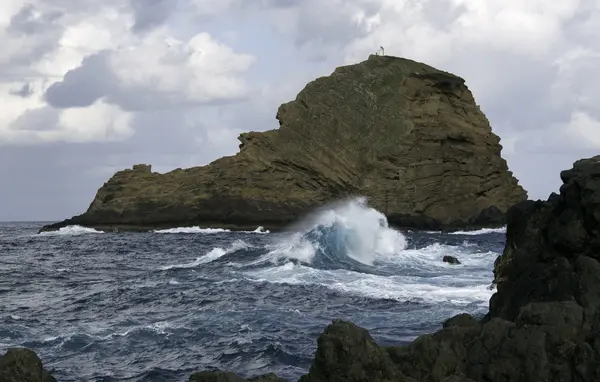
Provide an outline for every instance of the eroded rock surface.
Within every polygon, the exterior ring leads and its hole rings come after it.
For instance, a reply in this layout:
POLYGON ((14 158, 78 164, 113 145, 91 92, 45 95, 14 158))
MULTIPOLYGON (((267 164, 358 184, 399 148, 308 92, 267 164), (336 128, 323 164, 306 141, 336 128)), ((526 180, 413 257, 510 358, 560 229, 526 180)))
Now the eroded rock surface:
POLYGON ((10 348, 0 359, 0 382, 56 382, 55 378, 51 376, 49 372, 44 369, 41 361, 37 355, 32 350, 24 348, 10 348))
POLYGON ((499 141, 462 78, 411 60, 387 56, 372 56, 364 62, 338 68, 329 76, 313 80, 300 92, 294 101, 281 105, 278 111, 279 129, 240 134, 240 151, 237 155, 221 158, 206 166, 177 170, 164 174, 153 173, 149 165, 136 165, 132 169, 120 171, 101 187, 85 214, 42 228, 47 231, 74 224, 108 230, 140 230, 193 225, 245 229, 263 226, 272 230, 281 228, 314 208, 343 197, 359 195, 366 196, 373 207, 385 213, 392 225, 416 228, 437 229, 503 225, 506 210, 512 205, 526 199, 526 194, 502 159, 499 141))

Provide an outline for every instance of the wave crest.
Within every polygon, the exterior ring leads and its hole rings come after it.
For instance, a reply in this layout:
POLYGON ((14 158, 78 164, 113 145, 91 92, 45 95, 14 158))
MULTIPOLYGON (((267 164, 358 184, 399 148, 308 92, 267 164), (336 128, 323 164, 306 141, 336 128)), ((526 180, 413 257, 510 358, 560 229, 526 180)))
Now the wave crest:
POLYGON ((406 239, 401 233, 389 227, 388 222, 384 214, 367 205, 366 198, 357 198, 321 211, 304 222, 305 229, 286 237, 267 255, 278 260, 293 261, 308 264, 316 268, 325 269, 333 269, 340 268, 356 270, 364 269, 364 266, 371 266, 379 258, 386 258, 397 254, 406 248, 406 239))

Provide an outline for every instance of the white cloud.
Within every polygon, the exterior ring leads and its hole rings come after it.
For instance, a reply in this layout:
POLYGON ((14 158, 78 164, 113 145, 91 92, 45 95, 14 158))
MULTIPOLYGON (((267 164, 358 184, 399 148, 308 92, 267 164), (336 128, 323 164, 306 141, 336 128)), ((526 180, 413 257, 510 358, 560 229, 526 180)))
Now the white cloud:
POLYGON ((123 93, 131 92, 130 97, 148 96, 162 99, 163 106, 191 103, 204 103, 236 99, 246 95, 247 90, 241 76, 255 60, 252 56, 245 54, 237 54, 229 47, 216 41, 207 33, 198 33, 185 42, 171 38, 166 29, 161 29, 139 41, 136 45, 111 52, 108 61, 111 69, 115 75, 119 91, 123 93))
POLYGON ((566 126, 566 136, 571 139, 576 147, 582 147, 588 149, 593 149, 600 150, 600 121, 586 113, 581 111, 575 111, 572 115, 571 119, 566 126))
MULTIPOLYGON (((596 73, 600 63, 600 3, 596 0, 531 1, 509 0, 254 0, 104 0, 1 0, 0 5, 0 119, 0 157, 13 163, 45 161, 45 172, 72 171, 73 183, 91 182, 88 192, 92 194, 111 170, 146 161, 163 170, 206 163, 237 150, 236 135, 241 131, 276 128, 275 112, 280 103, 292 99, 307 81, 331 72, 338 65, 360 61, 383 45, 387 54, 418 60, 463 76, 502 141, 510 167, 533 196, 543 197, 556 188, 559 172, 577 158, 599 150, 600 80, 596 73)), ((80 205, 71 206, 69 197, 62 204, 79 214, 93 195, 79 196, 80 205)), ((16 188, 12 195, 21 196, 16 188)))
POLYGON ((205 32, 199 31, 187 38, 176 38, 176 32, 166 25, 161 25, 162 18, 155 17, 155 13, 166 12, 168 3, 154 2, 155 7, 146 8, 138 0, 131 0, 130 8, 124 2, 110 1, 101 3, 89 1, 57 0, 50 4, 41 0, 27 2, 13 0, 1 2, 0 10, 0 42, 4 52, 0 59, 0 106, 0 144, 19 144, 49 142, 54 140, 75 142, 108 141, 130 137, 133 132, 131 128, 132 111, 143 112, 148 109, 191 107, 195 104, 234 101, 244 97, 248 90, 242 75, 255 61, 251 55, 237 53, 205 32))
POLYGON ((133 132, 131 125, 132 114, 123 111, 118 107, 101 102, 97 102, 90 106, 85 108, 75 108, 62 110, 60 116, 59 124, 64 140, 74 141, 117 140, 131 136, 133 132))
POLYGON ((46 106, 26 109, 23 113, 4 129, 0 131, 0 144, 31 144, 60 141, 76 143, 98 141, 118 141, 129 137, 133 134, 132 125, 132 115, 116 106, 99 101, 85 108, 75 108, 59 110, 46 106))

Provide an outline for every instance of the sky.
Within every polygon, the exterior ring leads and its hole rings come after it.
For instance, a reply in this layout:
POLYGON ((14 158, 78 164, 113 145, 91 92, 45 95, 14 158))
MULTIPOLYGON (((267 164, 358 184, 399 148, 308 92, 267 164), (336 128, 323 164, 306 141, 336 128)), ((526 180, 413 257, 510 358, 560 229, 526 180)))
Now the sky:
POLYGON ((84 212, 100 186, 116 171, 146 162, 159 172, 205 164, 238 151, 237 135, 245 131, 263 131, 279 127, 274 115, 279 105, 290 100, 313 78, 330 74, 337 66, 364 61, 382 45, 386 54, 414 59, 463 77, 505 148, 501 153, 532 199, 545 199, 560 186, 559 173, 580 158, 596 155, 600 150, 600 45, 600 0, 186 0, 0 0, 0 8, 0 154, 0 221, 59 220, 84 212))

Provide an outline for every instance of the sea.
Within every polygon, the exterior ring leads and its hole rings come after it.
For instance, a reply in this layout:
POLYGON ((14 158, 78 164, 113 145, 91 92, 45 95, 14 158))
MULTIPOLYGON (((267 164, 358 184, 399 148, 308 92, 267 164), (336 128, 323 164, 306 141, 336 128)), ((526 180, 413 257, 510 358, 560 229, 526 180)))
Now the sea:
POLYGON ((0 354, 10 347, 28 347, 37 352, 58 381, 186 381, 194 371, 222 369, 248 377, 273 371, 286 380, 295 381, 309 370, 319 336, 333 319, 342 318, 368 329, 373 338, 382 345, 401 345, 440 328, 445 319, 464 311, 480 317, 487 312, 493 276, 493 262, 505 247, 505 228, 447 233, 390 229, 383 214, 369 206, 364 199, 354 199, 311 213, 285 232, 271 233, 261 227, 245 232, 187 227, 138 233, 106 233, 73 225, 51 233, 37 233, 43 223, 0 223, 0 354), (444 254, 459 258, 460 266, 442 262, 444 254))

